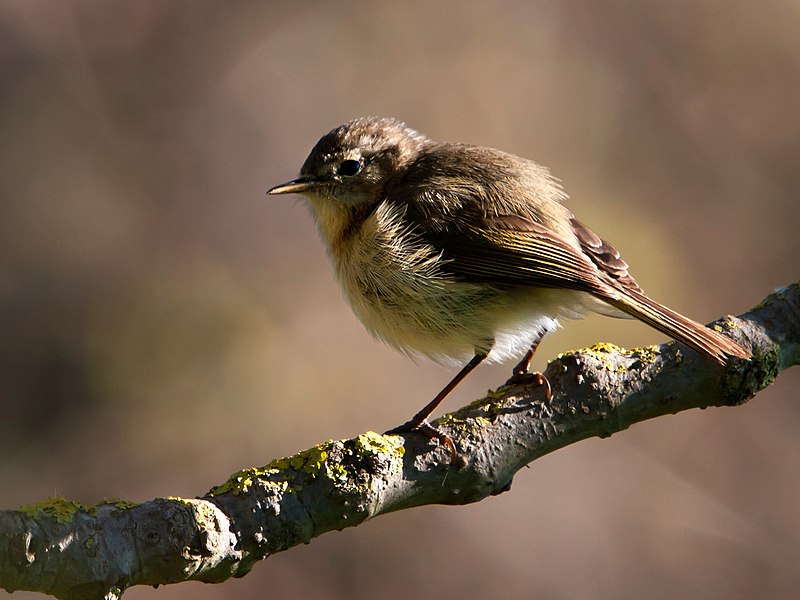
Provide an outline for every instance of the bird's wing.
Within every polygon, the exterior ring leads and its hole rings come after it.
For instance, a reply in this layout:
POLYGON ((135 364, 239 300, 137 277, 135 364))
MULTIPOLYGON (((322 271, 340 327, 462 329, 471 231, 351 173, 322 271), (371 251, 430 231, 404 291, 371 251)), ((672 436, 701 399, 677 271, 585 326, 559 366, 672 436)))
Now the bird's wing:
POLYGON ((469 281, 477 281, 499 285, 519 285, 574 289, 604 295, 610 291, 602 281, 602 274, 593 258, 545 227, 524 217, 512 216, 498 216, 480 220, 478 224, 460 225, 457 230, 450 229, 426 232, 424 237, 440 251, 444 261, 443 268, 460 278, 469 281))
POLYGON ((628 265, 621 257, 619 252, 612 246, 579 221, 573 218, 570 223, 583 251, 601 271, 625 288, 643 293, 641 289, 628 272, 628 265))

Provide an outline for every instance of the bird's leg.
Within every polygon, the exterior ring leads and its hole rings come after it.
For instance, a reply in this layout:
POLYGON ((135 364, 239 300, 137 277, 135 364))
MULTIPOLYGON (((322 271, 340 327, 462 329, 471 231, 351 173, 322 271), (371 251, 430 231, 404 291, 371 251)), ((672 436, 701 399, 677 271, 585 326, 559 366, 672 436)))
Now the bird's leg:
POLYGON ((529 373, 529 365, 540 343, 543 336, 541 336, 532 343, 530 348, 517 365, 513 368, 512 377, 507 381, 507 385, 524 384, 529 384, 534 383, 545 387, 545 394, 548 402, 550 402, 552 397, 550 384, 546 377, 540 372, 529 373))
POLYGON ((386 434, 397 434, 417 431, 431 439, 435 439, 449 448, 452 462, 456 461, 457 455, 455 447, 451 439, 446 435, 428 423, 427 419, 453 389, 473 370, 488 356, 488 352, 480 352, 476 351, 475 355, 441 391, 432 400, 407 422, 386 432, 386 434))

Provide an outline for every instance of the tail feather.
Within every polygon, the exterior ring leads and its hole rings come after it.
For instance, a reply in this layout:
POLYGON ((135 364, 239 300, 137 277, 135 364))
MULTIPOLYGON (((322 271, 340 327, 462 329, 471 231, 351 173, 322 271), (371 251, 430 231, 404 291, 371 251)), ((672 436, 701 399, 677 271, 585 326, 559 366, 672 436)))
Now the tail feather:
POLYGON ((658 303, 637 290, 626 290, 618 295, 601 297, 604 301, 636 318, 719 363, 724 365, 729 357, 750 358, 751 353, 729 338, 658 303))

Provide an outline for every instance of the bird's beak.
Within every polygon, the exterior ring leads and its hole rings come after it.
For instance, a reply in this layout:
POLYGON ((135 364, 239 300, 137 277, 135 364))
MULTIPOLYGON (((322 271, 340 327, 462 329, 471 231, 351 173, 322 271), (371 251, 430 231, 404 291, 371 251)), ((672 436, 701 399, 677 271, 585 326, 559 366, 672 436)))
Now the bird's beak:
POLYGON ((302 193, 310 190, 317 186, 320 183, 318 181, 309 177, 301 177, 276 186, 267 191, 267 195, 274 195, 296 193, 302 193))

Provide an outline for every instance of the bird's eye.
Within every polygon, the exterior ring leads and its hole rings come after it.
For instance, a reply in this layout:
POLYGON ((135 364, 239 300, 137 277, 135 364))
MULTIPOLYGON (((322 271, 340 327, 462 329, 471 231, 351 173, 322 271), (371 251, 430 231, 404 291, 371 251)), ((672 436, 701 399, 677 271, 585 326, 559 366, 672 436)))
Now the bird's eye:
POLYGON ((360 161, 352 159, 348 159, 341 162, 337 169, 337 174, 339 175, 348 177, 356 175, 361 169, 362 165, 360 161))

